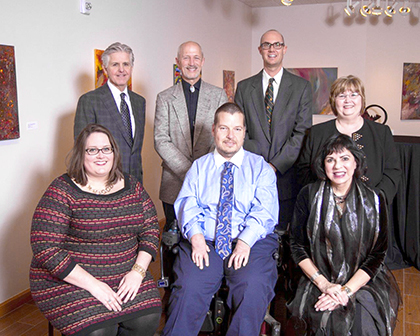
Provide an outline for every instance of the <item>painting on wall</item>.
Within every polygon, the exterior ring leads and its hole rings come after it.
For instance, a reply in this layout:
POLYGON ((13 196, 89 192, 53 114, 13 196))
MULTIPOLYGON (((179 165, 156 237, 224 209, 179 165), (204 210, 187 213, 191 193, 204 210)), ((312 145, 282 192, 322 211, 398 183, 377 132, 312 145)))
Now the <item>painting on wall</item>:
POLYGON ((178 64, 173 64, 173 81, 174 85, 181 81, 181 72, 178 66, 176 65, 178 64))
POLYGON ((420 119, 420 63, 404 63, 403 70, 403 77, 402 100, 401 120, 407 120, 420 119))
POLYGON ((234 102, 234 96, 235 78, 235 71, 223 70, 223 87, 226 93, 229 102, 234 102))
POLYGON ((294 74, 299 76, 307 80, 311 83, 312 88, 313 100, 313 114, 319 114, 326 115, 333 114, 331 108, 329 104, 329 99, 330 89, 332 84, 337 78, 337 68, 291 68, 287 70, 294 74))
POLYGON ((13 46, 0 45, 0 124, 0 140, 8 140, 20 138, 18 114, 17 89, 15 62, 15 55, 13 46))
MULTIPOLYGON (((97 88, 103 85, 107 82, 107 76, 103 68, 101 56, 102 57, 104 50, 94 49, 95 67, 95 88, 97 88)), ((128 80, 127 86, 129 90, 132 90, 132 79, 130 76, 129 82, 128 80)))

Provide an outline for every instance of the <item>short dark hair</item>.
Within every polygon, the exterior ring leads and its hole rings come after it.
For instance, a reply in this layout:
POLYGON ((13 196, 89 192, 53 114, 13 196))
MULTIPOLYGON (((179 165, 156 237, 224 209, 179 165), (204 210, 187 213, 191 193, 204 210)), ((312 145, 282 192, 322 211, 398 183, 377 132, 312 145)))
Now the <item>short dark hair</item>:
POLYGON ((354 174, 355 178, 359 178, 365 174, 366 170, 365 157, 363 152, 358 148, 356 143, 347 135, 343 134, 338 134, 330 137, 321 148, 318 152, 314 161, 313 167, 316 174, 318 178, 322 180, 326 180, 327 178, 325 170, 325 158, 329 155, 333 153, 339 153, 346 149, 354 156, 357 165, 354 174))
POLYGON ((96 124, 88 124, 81 132, 75 141, 74 145, 69 155, 67 170, 67 174, 79 184, 85 186, 88 182, 84 165, 84 159, 86 154, 85 149, 87 138, 93 133, 103 133, 107 135, 113 149, 114 159, 112 167, 108 177, 107 186, 117 182, 119 179, 123 178, 121 156, 118 146, 110 131, 102 125, 96 124))
POLYGON ((228 102, 220 106, 216 111, 214 117, 214 125, 217 125, 219 117, 219 114, 223 112, 228 113, 232 115, 236 113, 242 114, 244 122, 244 127, 245 125, 245 115, 243 111, 241 109, 236 103, 228 102))

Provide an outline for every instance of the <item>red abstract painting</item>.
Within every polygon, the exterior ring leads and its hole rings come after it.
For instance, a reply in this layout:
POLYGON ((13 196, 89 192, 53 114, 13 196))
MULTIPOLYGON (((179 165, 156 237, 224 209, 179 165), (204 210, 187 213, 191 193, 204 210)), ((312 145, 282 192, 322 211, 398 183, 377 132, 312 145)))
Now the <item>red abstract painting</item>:
POLYGON ((0 140, 16 139, 20 137, 19 128, 17 94, 14 47, 12 46, 0 45, 0 140))

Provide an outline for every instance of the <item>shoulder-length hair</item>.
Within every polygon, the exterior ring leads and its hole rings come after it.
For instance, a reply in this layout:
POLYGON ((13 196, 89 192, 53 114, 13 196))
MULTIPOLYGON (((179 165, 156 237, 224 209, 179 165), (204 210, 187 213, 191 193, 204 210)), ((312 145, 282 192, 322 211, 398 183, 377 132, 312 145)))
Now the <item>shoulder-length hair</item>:
POLYGON ((327 180, 327 176, 325 170, 325 158, 329 155, 333 153, 340 153, 344 150, 347 149, 354 157, 357 165, 354 174, 354 178, 359 178, 365 174, 366 170, 365 157, 363 152, 358 148, 356 144, 348 135, 342 134, 337 134, 339 135, 334 135, 328 139, 321 149, 318 152, 316 157, 314 161, 313 168, 318 178, 322 180, 327 180))
POLYGON ((77 138, 71 151, 69 154, 67 168, 67 174, 79 184, 85 186, 88 182, 88 181, 84 165, 84 161, 86 153, 86 146, 87 138, 93 133, 103 133, 107 135, 113 149, 114 157, 112 168, 111 168, 106 185, 108 186, 116 182, 123 177, 122 169, 121 156, 118 146, 110 131, 102 125, 96 124, 88 124, 81 132, 77 138))
POLYGON ((329 99, 332 111, 336 117, 338 113, 337 114, 336 100, 337 96, 347 91, 351 91, 354 92, 359 93, 362 99, 362 104, 361 108, 360 115, 364 113, 366 105, 365 89, 363 84, 361 80, 357 77, 352 75, 348 75, 350 76, 340 77, 334 81, 331 87, 329 99))

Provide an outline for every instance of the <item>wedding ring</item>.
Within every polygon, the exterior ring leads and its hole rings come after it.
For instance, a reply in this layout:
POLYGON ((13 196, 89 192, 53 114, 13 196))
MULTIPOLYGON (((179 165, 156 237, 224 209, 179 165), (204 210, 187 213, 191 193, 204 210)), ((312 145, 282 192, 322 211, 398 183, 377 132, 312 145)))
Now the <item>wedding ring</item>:
POLYGON ((110 303, 113 301, 111 300, 106 301, 109 303, 110 303))

